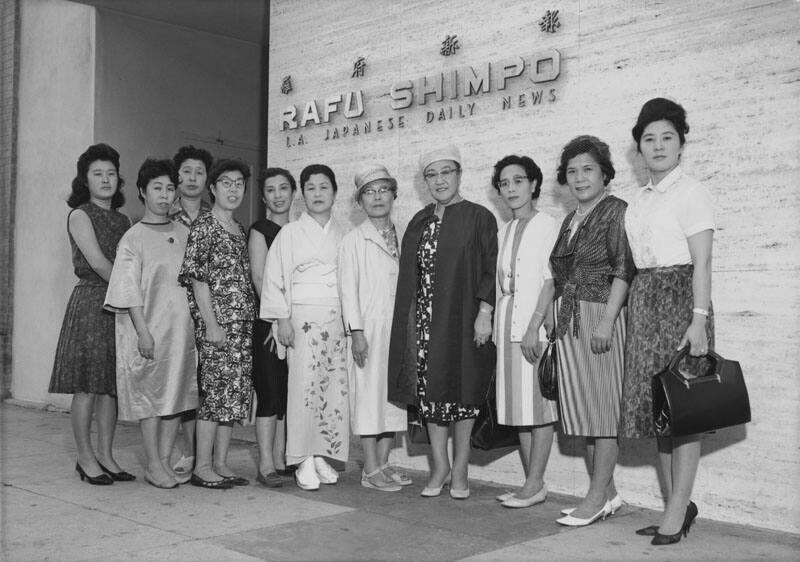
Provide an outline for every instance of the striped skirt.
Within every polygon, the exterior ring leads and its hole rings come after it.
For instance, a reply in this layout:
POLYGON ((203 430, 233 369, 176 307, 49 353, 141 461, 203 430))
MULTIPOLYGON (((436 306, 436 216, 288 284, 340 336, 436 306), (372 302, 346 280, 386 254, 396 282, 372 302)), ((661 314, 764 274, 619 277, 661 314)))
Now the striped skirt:
POLYGON ((529 363, 522 354, 519 342, 509 342, 511 330, 511 313, 513 305, 513 296, 507 295, 499 300, 496 312, 501 333, 496 336, 497 354, 496 389, 496 401, 499 424, 515 426, 539 426, 551 424, 558 420, 557 403, 542 397, 538 382, 538 361, 534 364, 529 363))
MULTIPOLYGON (((625 375, 623 387, 622 410, 619 431, 621 437, 641 438, 656 437, 653 427, 651 382, 653 376, 662 370, 676 353, 676 349, 693 318, 692 265, 639 270, 630 287, 628 302, 628 334, 625 355, 625 375)), ((710 315, 706 324, 709 350, 714 349, 714 322, 713 311, 709 310, 710 315)), ((686 365, 689 372, 704 367, 703 360, 694 360, 686 365)))
POLYGON ((606 304, 580 301, 580 320, 578 337, 573 336, 572 326, 558 342, 558 375, 560 418, 563 432, 568 435, 592 437, 616 437, 618 429, 624 365, 625 331, 625 308, 620 312, 614 324, 611 350, 602 354, 594 354, 590 347, 592 333, 602 317, 606 304))

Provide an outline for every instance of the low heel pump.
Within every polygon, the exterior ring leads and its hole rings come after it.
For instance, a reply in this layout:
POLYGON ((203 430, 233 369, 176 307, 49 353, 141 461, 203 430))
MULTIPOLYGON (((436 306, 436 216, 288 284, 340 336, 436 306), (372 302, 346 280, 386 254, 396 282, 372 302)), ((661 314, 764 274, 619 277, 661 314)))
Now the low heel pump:
POLYGON ((94 485, 112 485, 114 482, 110 476, 106 473, 102 473, 98 476, 94 477, 87 474, 80 465, 79 463, 76 463, 75 468, 79 475, 81 480, 82 481, 86 480, 89 484, 94 485))
POLYGON ((113 472, 107 468, 102 464, 98 462, 98 464, 103 472, 110 477, 113 481, 117 482, 128 481, 132 481, 136 480, 136 476, 127 472, 123 470, 119 472, 113 472))
POLYGON ((683 525, 677 534, 665 535, 657 531, 651 542, 652 545, 661 546, 675 544, 680 542, 681 538, 687 536, 694 521, 698 514, 698 509, 695 503, 690 501, 689 505, 687 507, 683 525))

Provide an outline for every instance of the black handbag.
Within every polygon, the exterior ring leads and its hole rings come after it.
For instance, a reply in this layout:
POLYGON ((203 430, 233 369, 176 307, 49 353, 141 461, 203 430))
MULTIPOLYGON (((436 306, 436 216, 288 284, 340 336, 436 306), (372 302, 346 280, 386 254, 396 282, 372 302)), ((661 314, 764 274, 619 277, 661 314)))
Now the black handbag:
POLYGON ((414 406, 407 406, 408 424, 408 430, 407 428, 408 442, 416 444, 429 444, 430 441, 426 425, 420 414, 418 407, 414 406))
POLYGON ((652 378, 653 420, 656 436, 681 436, 702 433, 749 422, 751 418, 749 399, 740 364, 732 360, 727 360, 710 350, 706 358, 709 367, 705 373, 694 378, 687 378, 679 368, 681 362, 688 354, 690 347, 686 346, 677 352, 665 369, 652 378))
POLYGON ((485 399, 474 425, 470 440, 472 447, 484 450, 488 450, 519 445, 519 437, 517 427, 502 425, 497 422, 496 394, 495 385, 495 376, 493 373, 485 399))
POLYGON ((539 360, 538 369, 538 376, 540 391, 544 398, 550 400, 558 400, 557 368, 558 358, 557 353, 556 338, 548 336, 548 343, 539 360))

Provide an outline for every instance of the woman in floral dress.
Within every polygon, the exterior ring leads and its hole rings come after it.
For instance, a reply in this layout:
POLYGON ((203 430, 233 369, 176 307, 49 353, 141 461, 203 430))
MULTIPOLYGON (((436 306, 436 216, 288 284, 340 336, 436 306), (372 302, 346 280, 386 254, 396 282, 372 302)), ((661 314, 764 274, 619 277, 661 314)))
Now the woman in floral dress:
POLYGON ((234 485, 247 485, 249 480, 234 475, 227 465, 227 454, 234 422, 248 417, 252 387, 252 331, 255 314, 255 300, 249 277, 249 262, 245 229, 233 218, 233 211, 242 204, 249 176, 249 167, 241 161, 221 160, 214 165, 209 176, 209 191, 214 204, 211 212, 199 216, 191 228, 180 276, 181 283, 187 288, 191 313, 195 324, 195 338, 199 353, 199 381, 200 407, 197 412, 196 461, 191 484, 207 488, 228 488, 234 485))
POLYGON ((494 216, 484 207, 463 199, 460 193, 461 157, 457 147, 447 146, 424 155, 419 162, 423 177, 435 202, 426 206, 411 219, 403 239, 389 355, 389 400, 419 407, 431 440, 432 466, 428 481, 421 495, 425 497, 437 497, 452 473, 451 498, 462 499, 469 498, 468 475, 471 431, 488 388, 495 365, 495 348, 492 342, 492 313, 495 302, 495 280, 497 249, 497 225, 494 216), (454 426, 453 459, 452 470, 447 449, 449 426, 452 422, 454 426))

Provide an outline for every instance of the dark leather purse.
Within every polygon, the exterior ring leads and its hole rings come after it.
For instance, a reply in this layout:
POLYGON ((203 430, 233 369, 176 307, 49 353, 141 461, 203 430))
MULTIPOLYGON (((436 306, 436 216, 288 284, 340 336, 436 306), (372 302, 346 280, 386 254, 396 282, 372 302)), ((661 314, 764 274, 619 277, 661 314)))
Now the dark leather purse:
POLYGON ((517 427, 502 425, 497 422, 497 418, 495 374, 493 373, 485 399, 475 423, 471 436, 471 443, 472 447, 484 450, 488 450, 519 445, 519 437, 517 427))
POLYGON ((539 360, 538 369, 537 368, 540 391, 544 398, 550 400, 558 400, 557 368, 558 358, 557 353, 556 338, 548 336, 548 343, 539 360))
POLYGON ((409 443, 420 444, 429 444, 430 440, 428 434, 427 427, 423 419, 417 406, 407 406, 408 424, 407 434, 409 443))
POLYGON ((749 399, 741 368, 738 362, 725 359, 710 350, 705 358, 709 366, 705 373, 694 378, 687 378, 679 368, 682 361, 690 351, 688 345, 677 352, 665 369, 652 378, 653 420, 656 436, 681 436, 702 433, 749 422, 751 418, 749 399))

